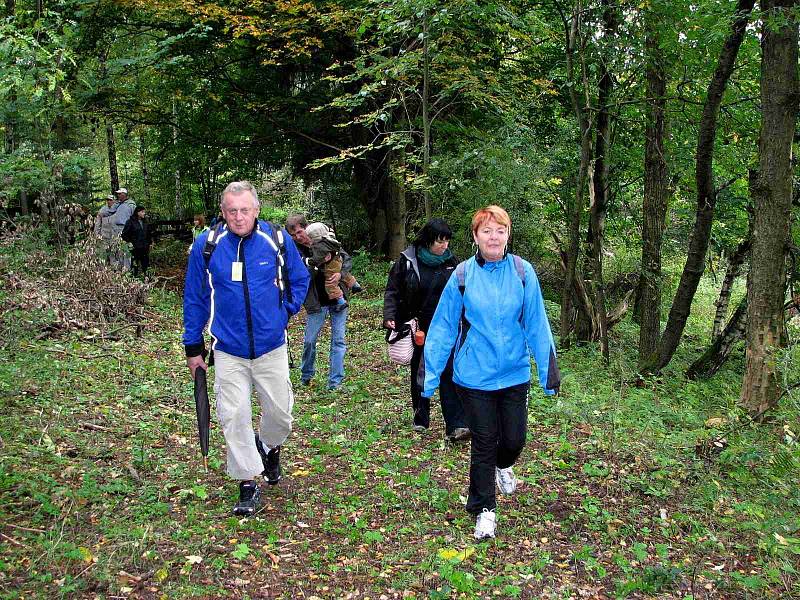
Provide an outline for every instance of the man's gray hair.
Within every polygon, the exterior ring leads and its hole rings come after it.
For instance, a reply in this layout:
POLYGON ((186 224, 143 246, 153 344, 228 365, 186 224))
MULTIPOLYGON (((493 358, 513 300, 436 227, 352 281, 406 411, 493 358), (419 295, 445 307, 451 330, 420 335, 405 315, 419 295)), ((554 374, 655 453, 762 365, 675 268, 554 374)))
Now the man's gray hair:
POLYGON ((250 192, 254 202, 255 207, 260 207, 257 191, 251 183, 247 181, 235 181, 227 185, 220 197, 220 207, 224 204, 225 197, 227 193, 236 194, 240 194, 244 192, 250 192))

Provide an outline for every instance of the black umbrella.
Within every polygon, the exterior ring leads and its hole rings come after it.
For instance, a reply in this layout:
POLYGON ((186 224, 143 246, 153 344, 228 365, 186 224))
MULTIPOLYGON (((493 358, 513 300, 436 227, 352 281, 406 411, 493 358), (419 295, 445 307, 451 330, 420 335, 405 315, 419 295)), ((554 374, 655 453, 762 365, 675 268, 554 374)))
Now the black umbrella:
POLYGON ((194 394, 197 418, 198 422, 198 429, 201 452, 203 457, 203 463, 206 470, 208 470, 208 461, 207 457, 209 448, 210 418, 210 408, 207 387, 207 374, 205 369, 198 367, 195 369, 194 384, 194 394))

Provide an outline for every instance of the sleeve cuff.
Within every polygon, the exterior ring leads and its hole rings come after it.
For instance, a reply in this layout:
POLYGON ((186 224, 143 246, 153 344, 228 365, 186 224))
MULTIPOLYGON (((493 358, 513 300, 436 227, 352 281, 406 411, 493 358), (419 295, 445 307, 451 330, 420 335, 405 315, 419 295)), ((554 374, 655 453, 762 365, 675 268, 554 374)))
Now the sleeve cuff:
POLYGON ((204 344, 205 343, 201 342, 196 344, 185 344, 185 353, 187 358, 201 355, 205 349, 204 344))

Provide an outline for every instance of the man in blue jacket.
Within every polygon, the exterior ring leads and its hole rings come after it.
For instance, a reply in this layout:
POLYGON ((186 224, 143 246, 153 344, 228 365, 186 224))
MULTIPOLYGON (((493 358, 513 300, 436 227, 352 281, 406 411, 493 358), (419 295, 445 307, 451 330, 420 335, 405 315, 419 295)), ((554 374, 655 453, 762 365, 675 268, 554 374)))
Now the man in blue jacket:
POLYGON ((279 450, 291 431, 293 396, 289 375, 286 329, 289 318, 300 309, 309 285, 309 275, 294 243, 284 230, 274 231, 269 223, 258 220, 259 206, 257 192, 248 181, 230 183, 221 195, 221 208, 226 224, 220 228, 202 233, 191 248, 184 292, 184 342, 188 365, 193 377, 197 368, 205 368, 203 331, 207 323, 215 358, 215 391, 218 417, 226 442, 227 474, 240 482, 240 496, 233 513, 247 516, 255 513, 260 503, 260 490, 255 477, 263 474, 270 485, 277 484, 281 477, 279 450), (251 392, 254 385, 262 408, 258 433, 253 436, 251 392))

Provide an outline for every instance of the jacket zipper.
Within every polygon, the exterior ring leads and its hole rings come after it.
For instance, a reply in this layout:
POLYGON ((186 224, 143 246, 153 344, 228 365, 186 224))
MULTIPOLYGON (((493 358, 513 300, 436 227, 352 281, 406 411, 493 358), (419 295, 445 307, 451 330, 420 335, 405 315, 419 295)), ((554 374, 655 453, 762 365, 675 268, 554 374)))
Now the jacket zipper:
POLYGON ((248 336, 250 355, 251 360, 255 360, 255 350, 253 325, 247 276, 244 238, 241 238, 239 242, 240 254, 240 258, 242 265, 242 280, 248 336))

